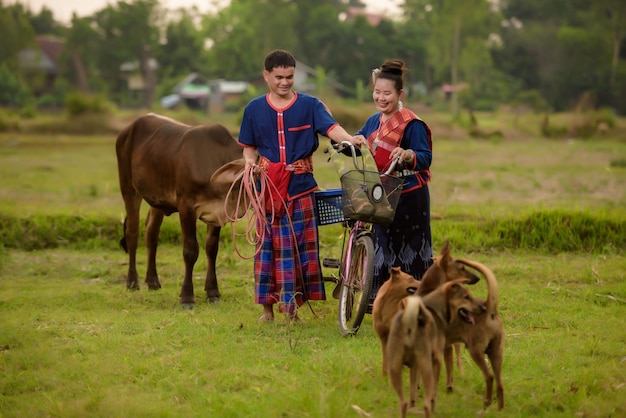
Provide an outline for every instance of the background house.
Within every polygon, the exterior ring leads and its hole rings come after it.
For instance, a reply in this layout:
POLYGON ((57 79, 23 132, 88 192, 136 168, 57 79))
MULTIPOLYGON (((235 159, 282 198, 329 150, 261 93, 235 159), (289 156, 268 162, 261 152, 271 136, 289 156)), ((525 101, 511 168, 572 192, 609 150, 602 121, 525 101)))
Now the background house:
POLYGON ((150 107, 152 95, 156 84, 156 79, 155 75, 158 68, 158 62, 153 58, 147 58, 147 65, 146 74, 142 73, 139 60, 121 63, 120 68, 121 76, 126 82, 127 91, 126 98, 121 102, 128 106, 143 106, 150 107))
POLYGON ((223 79, 216 79, 209 82, 211 90, 209 105, 211 111, 237 110, 244 105, 245 97, 249 90, 250 84, 245 81, 231 81, 223 79))
POLYGON ((190 73, 174 87, 172 94, 164 97, 160 100, 162 106, 166 108, 174 108, 183 104, 192 109, 199 109, 220 112, 226 110, 234 110, 229 108, 240 106, 242 98, 248 90, 249 83, 244 81, 230 81, 222 79, 211 80, 207 80, 201 75, 197 73, 190 73))
POLYGON ((54 92, 54 84, 59 71, 58 67, 59 63, 59 58, 64 46, 64 42, 55 38, 43 36, 37 36, 35 47, 24 49, 18 52, 18 60, 20 72, 24 78, 28 79, 28 83, 33 89, 33 93, 37 96, 54 92))

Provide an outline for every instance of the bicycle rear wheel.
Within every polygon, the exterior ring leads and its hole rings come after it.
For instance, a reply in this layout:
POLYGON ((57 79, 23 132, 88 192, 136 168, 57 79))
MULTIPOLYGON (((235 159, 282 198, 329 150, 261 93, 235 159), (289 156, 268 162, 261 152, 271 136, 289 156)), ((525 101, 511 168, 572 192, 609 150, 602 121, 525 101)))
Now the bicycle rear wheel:
POLYGON ((340 333, 345 336, 356 334, 367 310, 372 289, 374 266, 374 245, 371 235, 362 235, 357 238, 352 247, 352 255, 349 267, 345 265, 345 256, 341 268, 341 274, 342 280, 341 289, 339 297, 339 307, 338 318, 340 333))

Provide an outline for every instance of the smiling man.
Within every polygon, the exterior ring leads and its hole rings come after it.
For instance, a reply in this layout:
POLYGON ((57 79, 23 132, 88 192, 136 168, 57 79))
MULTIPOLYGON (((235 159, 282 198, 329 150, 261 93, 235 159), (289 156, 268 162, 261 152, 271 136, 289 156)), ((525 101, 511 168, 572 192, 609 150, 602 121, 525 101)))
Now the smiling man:
POLYGON ((319 99, 293 90, 296 62, 292 54, 284 50, 274 50, 265 56, 263 75, 269 91, 265 94, 250 101, 244 111, 238 141, 244 148, 244 156, 247 166, 257 165, 261 180, 265 185, 265 219, 259 219, 257 225, 258 246, 254 264, 255 286, 255 303, 263 305, 263 313, 260 320, 270 322, 274 320, 273 304, 279 304, 279 311, 288 314, 289 319, 299 321, 296 309, 308 300, 325 300, 325 292, 318 254, 318 235, 313 193, 318 187, 313 175, 312 155, 319 145, 318 134, 328 137, 335 142, 344 141, 360 144, 360 140, 354 138, 339 125, 319 99))

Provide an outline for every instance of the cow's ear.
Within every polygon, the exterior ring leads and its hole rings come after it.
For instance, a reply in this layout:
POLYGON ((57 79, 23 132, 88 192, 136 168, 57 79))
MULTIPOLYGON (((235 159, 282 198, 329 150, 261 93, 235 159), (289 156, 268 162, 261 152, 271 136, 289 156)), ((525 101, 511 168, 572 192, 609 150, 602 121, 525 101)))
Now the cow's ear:
POLYGON ((210 181, 213 183, 222 184, 232 184, 241 173, 245 166, 245 160, 243 158, 236 160, 232 161, 222 166, 215 171, 211 177, 210 181))

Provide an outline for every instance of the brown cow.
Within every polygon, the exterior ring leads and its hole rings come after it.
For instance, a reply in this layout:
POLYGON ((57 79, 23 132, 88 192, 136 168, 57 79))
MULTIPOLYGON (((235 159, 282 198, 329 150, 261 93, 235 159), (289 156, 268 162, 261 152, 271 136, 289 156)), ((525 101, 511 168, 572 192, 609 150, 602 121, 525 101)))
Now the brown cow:
MULTIPOLYGON (((242 148, 224 126, 218 124, 193 127, 156 114, 149 114, 136 119, 117 136, 116 147, 120 187, 126 210, 122 247, 129 253, 129 265, 127 279, 127 289, 140 289, 136 267, 136 252, 138 243, 141 202, 145 200, 150 206, 146 222, 145 237, 148 257, 146 279, 149 289, 155 290, 161 288, 156 267, 156 256, 158 236, 164 216, 178 211, 182 233, 185 273, 180 295, 183 307, 192 307, 195 301, 192 278, 193 268, 199 253, 196 231, 196 223, 199 218, 208 225, 205 247, 208 260, 205 288, 207 297, 212 303, 220 298, 215 268, 221 226, 227 222, 224 203, 228 190, 238 174, 243 170, 242 148)), ((231 215, 235 205, 236 191, 229 200, 227 209, 231 215)), ((240 208, 238 215, 242 215, 247 208, 240 208)))

